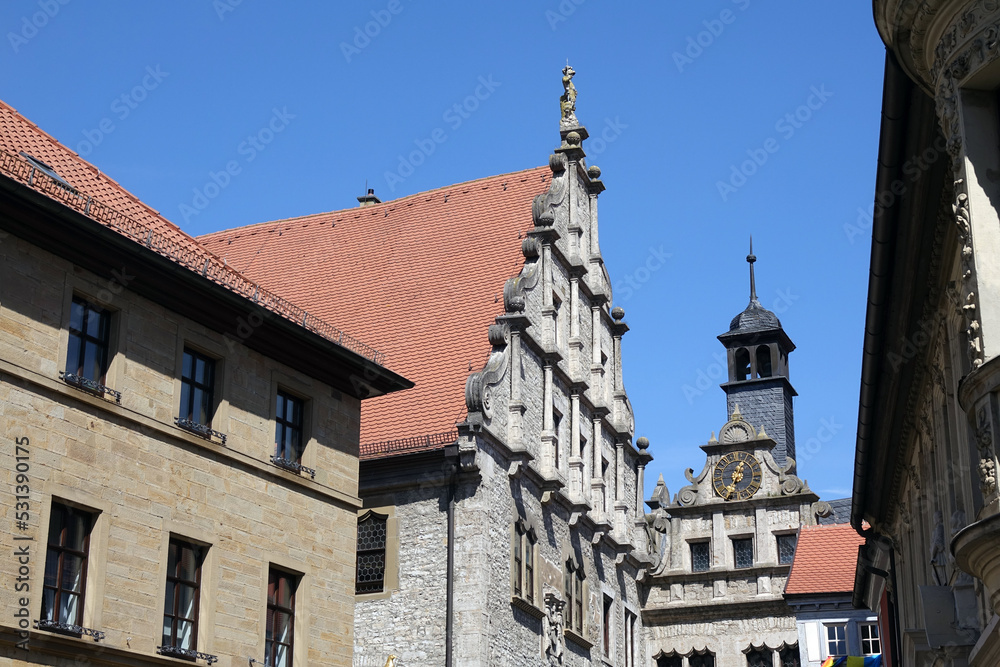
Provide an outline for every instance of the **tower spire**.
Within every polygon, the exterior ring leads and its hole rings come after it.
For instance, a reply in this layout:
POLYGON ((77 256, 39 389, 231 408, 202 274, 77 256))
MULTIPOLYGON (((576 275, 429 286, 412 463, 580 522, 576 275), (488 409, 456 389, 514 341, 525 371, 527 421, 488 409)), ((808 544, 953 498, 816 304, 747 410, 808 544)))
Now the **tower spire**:
POLYGON ((750 237, 750 254, 747 255, 746 260, 750 266, 750 298, 751 302, 756 302, 758 299, 756 294, 755 285, 754 264, 756 260, 756 256, 753 254, 752 243, 752 234, 750 237))

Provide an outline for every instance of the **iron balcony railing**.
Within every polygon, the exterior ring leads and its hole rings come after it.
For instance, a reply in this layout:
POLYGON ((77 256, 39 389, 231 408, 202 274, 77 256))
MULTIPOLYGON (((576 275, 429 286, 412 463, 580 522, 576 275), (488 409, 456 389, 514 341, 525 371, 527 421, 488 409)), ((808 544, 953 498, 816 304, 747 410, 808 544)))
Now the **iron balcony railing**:
POLYGON ((204 660, 210 665, 218 661, 218 657, 215 655, 199 652, 192 649, 187 649, 171 646, 157 646, 157 653, 164 655, 184 658, 194 660, 204 660))
POLYGON ((174 418, 175 423, 178 427, 196 434, 206 439, 210 440, 214 437, 220 440, 223 445, 226 445, 227 435, 221 432, 214 430, 207 425, 199 423, 189 419, 174 418))
POLYGON ((306 472, 313 480, 315 477, 315 470, 304 466, 297 462, 271 455, 270 459, 271 463, 280 468, 299 474, 306 472))
POLYGON ((109 395, 114 398, 116 403, 121 404, 121 393, 117 391, 113 390, 98 382, 76 374, 60 371, 60 378, 68 384, 74 387, 99 396, 109 395))
POLYGON ((68 624, 45 619, 39 619, 34 622, 35 627, 38 629, 70 634, 81 636, 91 636, 96 643, 106 638, 104 632, 88 628, 73 624, 68 624))
POLYGON ((155 252, 252 301, 259 306, 299 325, 379 365, 384 365, 384 355, 366 344, 281 297, 263 288, 230 267, 220 258, 198 246, 197 241, 186 244, 177 239, 154 231, 145 223, 138 221, 90 196, 49 176, 23 159, 0 149, 0 172, 9 176, 110 228, 155 252))

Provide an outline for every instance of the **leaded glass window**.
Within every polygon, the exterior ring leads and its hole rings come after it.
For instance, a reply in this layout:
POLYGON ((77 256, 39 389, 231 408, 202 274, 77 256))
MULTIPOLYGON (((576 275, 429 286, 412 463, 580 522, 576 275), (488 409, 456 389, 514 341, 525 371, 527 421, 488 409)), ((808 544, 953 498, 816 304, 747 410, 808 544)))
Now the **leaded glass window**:
POLYGON ((751 648, 746 654, 746 661, 747 667, 773 667, 772 652, 764 646, 760 648, 751 648))
POLYGON ((794 645, 783 647, 779 652, 779 661, 781 667, 800 667, 800 658, 798 644, 792 644, 794 645))
POLYGON ((692 567, 692 572, 702 572, 710 570, 710 555, 709 542, 705 541, 703 542, 694 542, 690 544, 692 567))
POLYGON ((780 535, 776 536, 779 564, 791 564, 794 558, 796 543, 796 535, 780 535))
POLYGON ((371 593, 382 592, 384 588, 387 524, 388 516, 378 514, 374 512, 368 512, 358 520, 356 584, 356 593, 371 593))
POLYGON ((752 538, 741 538, 737 539, 733 539, 734 558, 735 568, 747 568, 752 567, 754 562, 753 549, 753 543, 752 538))

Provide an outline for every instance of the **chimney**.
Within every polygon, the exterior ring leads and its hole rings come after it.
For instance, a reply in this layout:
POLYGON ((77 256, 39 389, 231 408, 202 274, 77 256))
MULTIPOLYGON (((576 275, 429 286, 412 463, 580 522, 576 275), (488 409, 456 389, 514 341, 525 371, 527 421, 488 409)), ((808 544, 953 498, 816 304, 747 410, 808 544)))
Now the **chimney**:
POLYGON ((360 207, 367 207, 382 203, 380 199, 374 195, 374 188, 369 188, 366 195, 357 197, 360 207))

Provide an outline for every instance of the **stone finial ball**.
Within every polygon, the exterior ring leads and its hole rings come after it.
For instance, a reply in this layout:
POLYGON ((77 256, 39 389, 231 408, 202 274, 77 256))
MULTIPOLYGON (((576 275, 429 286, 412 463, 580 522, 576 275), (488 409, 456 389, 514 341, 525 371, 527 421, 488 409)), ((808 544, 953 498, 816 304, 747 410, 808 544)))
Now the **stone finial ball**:
POLYGON ((636 443, 639 449, 643 451, 647 450, 649 446, 649 440, 645 437, 641 437, 637 439, 636 443))
POLYGON ((621 321, 625 316, 625 312, 623 308, 619 306, 617 306, 612 309, 611 314, 615 321, 621 321))
POLYGON ((569 145, 574 146, 578 146, 581 142, 581 138, 579 133, 575 131, 570 131, 566 136, 566 141, 569 145))
POLYGON ((587 171, 588 175, 592 180, 596 180, 600 178, 601 174, 601 169, 596 165, 591 165, 587 171))

